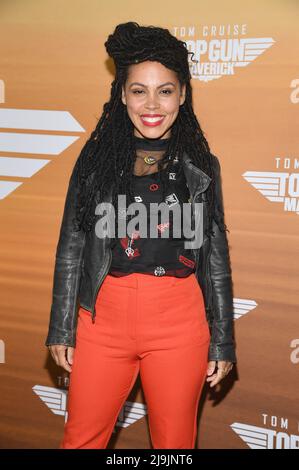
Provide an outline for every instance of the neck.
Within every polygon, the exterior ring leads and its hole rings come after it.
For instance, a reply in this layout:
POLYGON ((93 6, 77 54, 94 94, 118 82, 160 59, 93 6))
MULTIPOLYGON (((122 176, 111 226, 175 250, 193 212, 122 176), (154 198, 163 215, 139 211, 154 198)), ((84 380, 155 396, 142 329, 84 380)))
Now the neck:
POLYGON ((137 149, 154 151, 157 150, 157 151, 162 150, 166 150, 170 140, 170 138, 164 139, 152 139, 139 137, 134 135, 135 148, 137 149))

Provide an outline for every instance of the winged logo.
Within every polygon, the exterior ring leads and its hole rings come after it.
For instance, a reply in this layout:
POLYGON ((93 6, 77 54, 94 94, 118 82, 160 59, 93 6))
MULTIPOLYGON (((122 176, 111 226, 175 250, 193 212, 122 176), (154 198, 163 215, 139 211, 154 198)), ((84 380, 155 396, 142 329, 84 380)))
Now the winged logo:
POLYGON ((33 388, 34 393, 40 398, 53 413, 57 415, 61 415, 65 417, 65 421, 67 421, 67 396, 68 394, 67 390, 59 389, 52 387, 45 386, 39 385, 35 385, 33 388))
POLYGON ((126 401, 120 413, 119 413, 116 425, 120 427, 127 427, 144 417, 147 413, 147 406, 144 404, 136 402, 126 401))
MULTIPOLYGON (((250 171, 246 171, 242 176, 267 199, 271 202, 285 202, 286 198, 286 180, 290 177, 289 173, 281 172, 270 172, 250 171)), ((299 214, 294 205, 295 212, 299 214)), ((290 208, 289 210, 294 210, 290 208)))
POLYGON ((252 449, 273 449, 273 439, 276 434, 276 431, 271 430, 264 428, 246 424, 242 423, 234 422, 231 426, 234 432, 252 449))
POLYGON ((257 303, 253 300, 247 299, 235 298, 233 299, 234 313, 234 319, 238 319, 257 307, 257 303))
POLYGON ((0 180, 0 199, 4 199, 20 186, 24 183, 21 181, 14 181, 13 178, 30 178, 48 164, 51 160, 44 158, 29 158, 24 156, 30 154, 36 156, 50 155, 55 156, 61 153, 78 139, 79 136, 69 135, 53 134, 53 131, 66 132, 84 132, 85 130, 68 111, 22 109, 0 108, 0 128, 10 132, 0 131, 0 176, 10 177, 12 180, 0 180), (23 132, 24 130, 46 131, 49 133, 35 133, 23 132), (10 155, 11 152, 26 155, 20 156, 10 155), (18 132, 11 132, 11 130, 18 130, 18 132))
MULTIPOLYGON (((234 75, 234 67, 246 67, 252 62, 260 56, 276 42, 272 37, 254 38, 250 38, 233 38, 214 39, 209 43, 204 39, 196 41, 199 44, 204 44, 201 49, 202 50, 207 51, 215 46, 217 55, 220 55, 220 57, 216 62, 214 58, 211 62, 212 63, 197 61, 198 63, 194 65, 191 58, 189 66, 192 77, 193 78, 206 82, 219 78, 225 75, 234 75), (223 55, 223 51, 225 51, 225 60, 221 60, 221 52, 223 55)), ((191 50, 195 48, 194 41, 187 41, 191 46, 191 50)))
POLYGON ((234 61, 234 66, 239 67, 244 67, 248 65, 257 58, 261 55, 276 42, 271 38, 241 38, 240 41, 241 50, 239 55, 242 59, 234 61))
MULTIPOLYGON (((39 397, 54 414, 64 416, 66 422, 68 417, 67 406, 68 391, 62 389, 39 385, 35 385, 33 388, 34 393, 39 397)), ((117 419, 116 426, 125 428, 143 418, 147 413, 147 406, 144 404, 136 402, 126 401, 119 414, 117 419)))

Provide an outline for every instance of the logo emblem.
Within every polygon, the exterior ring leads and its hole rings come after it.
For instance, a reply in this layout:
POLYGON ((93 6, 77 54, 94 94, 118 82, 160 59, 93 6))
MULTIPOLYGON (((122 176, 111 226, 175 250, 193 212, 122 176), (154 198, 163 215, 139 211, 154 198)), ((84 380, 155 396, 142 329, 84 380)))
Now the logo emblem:
POLYGON ((178 198, 175 193, 171 193, 173 194, 168 195, 165 200, 165 201, 168 205, 170 207, 173 205, 179 203, 178 198))
POLYGON ((157 276, 163 276, 165 274, 165 270, 162 266, 158 266, 154 271, 154 274, 157 276))
POLYGON ((299 204, 297 188, 299 179, 298 173, 269 172, 247 171, 242 175, 246 181, 247 181, 267 199, 271 202, 280 202, 284 204, 284 211, 292 211, 299 215, 299 204))

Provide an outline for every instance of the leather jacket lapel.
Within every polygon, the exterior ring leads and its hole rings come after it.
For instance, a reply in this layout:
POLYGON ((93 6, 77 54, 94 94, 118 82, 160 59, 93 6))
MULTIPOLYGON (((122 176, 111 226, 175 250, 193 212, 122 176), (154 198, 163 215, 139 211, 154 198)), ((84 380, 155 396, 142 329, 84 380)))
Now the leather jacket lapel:
POLYGON ((196 166, 186 152, 184 152, 182 160, 183 162, 183 166, 186 179, 189 191, 193 200, 197 194, 204 192, 208 187, 212 179, 212 178, 208 176, 205 172, 196 166))

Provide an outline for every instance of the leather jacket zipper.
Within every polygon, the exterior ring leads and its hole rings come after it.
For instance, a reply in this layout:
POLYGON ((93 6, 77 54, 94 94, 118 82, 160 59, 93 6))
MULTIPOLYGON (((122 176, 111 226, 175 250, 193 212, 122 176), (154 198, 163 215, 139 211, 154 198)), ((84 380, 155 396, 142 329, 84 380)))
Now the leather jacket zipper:
MULTIPOLYGON (((195 262, 196 272, 198 268, 198 263, 199 251, 198 247, 196 250, 196 248, 192 250, 195 257, 195 262)), ((194 204, 196 201, 197 196, 200 192, 201 191, 197 191, 194 195, 194 197, 191 196, 191 200, 193 204, 193 215, 195 215, 195 208, 194 204)))
POLYGON ((92 323, 95 323, 96 310, 95 308, 96 300, 100 287, 109 271, 112 260, 112 253, 110 248, 109 247, 107 260, 106 264, 105 269, 97 284, 95 292, 93 297, 92 310, 92 323))
MULTIPOLYGON (((211 248, 210 246, 209 252, 207 256, 206 265, 206 272, 208 288, 208 293, 207 297, 210 301, 209 305, 208 306, 209 311, 212 312, 213 306, 212 290, 210 272, 210 266, 209 262, 211 254, 211 248)), ((213 320, 210 317, 209 321, 213 320)))
MULTIPOLYGON (((210 301, 210 305, 208 307, 209 310, 212 311, 213 300, 212 297, 211 293, 212 293, 211 285, 210 270, 210 266, 209 262, 211 254, 211 247, 210 247, 206 260, 206 271, 205 269, 206 274, 208 289, 208 293, 207 297, 210 301)), ((196 273, 199 268, 198 263, 199 254, 199 250, 198 248, 193 250, 194 254, 195 254, 196 264, 196 273)), ((191 196, 191 199, 194 204, 196 201, 197 195, 201 193, 203 191, 197 191, 194 195, 193 199, 191 196)), ((195 208, 193 205, 193 213, 195 213, 195 208)))

